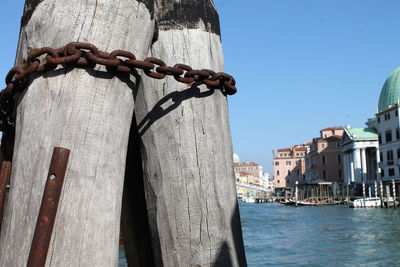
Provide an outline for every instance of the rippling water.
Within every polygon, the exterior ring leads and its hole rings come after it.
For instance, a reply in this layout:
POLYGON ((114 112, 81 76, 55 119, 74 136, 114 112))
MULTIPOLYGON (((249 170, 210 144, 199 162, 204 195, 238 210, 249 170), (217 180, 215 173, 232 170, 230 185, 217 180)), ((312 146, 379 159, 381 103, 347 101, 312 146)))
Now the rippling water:
POLYGON ((351 209, 346 206, 300 207, 286 206, 275 203, 255 204, 244 203, 240 201, 239 205, 240 209, 247 261, 249 266, 400 266, 400 209, 383 209, 379 208, 359 209, 351 209))
MULTIPOLYGON (((367 266, 400 266, 400 209, 383 209, 379 208, 357 209, 351 209, 346 206, 300 207, 286 206, 275 203, 251 204, 239 201, 239 205, 247 260, 249 266, 367 266)), ((119 267, 127 267, 122 248, 120 249, 120 256, 119 267)))

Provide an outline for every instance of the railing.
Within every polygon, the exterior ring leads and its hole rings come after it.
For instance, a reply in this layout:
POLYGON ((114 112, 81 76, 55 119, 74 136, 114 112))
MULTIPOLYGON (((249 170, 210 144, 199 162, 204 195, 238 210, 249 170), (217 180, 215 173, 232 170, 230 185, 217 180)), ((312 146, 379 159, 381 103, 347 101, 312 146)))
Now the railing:
POLYGON ((255 185, 239 182, 236 182, 236 186, 239 186, 252 189, 255 190, 257 190, 265 192, 270 192, 273 190, 268 190, 268 188, 263 187, 255 185))

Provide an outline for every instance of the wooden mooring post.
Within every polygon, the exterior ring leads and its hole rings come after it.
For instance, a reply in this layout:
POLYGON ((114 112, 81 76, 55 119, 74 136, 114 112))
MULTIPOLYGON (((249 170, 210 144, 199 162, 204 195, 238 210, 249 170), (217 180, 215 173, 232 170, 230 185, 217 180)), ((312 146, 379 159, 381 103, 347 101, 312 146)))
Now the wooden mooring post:
POLYGON ((379 206, 377 204, 378 194, 377 181, 374 181, 374 185, 375 195, 375 207, 379 206))
POLYGON ((363 207, 365 208, 366 207, 365 198, 366 193, 365 188, 365 183, 366 182, 362 181, 362 187, 363 201, 363 207))
POLYGON ((384 196, 383 183, 381 179, 380 181, 380 192, 381 206, 383 209, 384 205, 384 196))
MULTIPOLYGON (((49 46, 57 49, 71 42, 83 41, 96 45, 100 51, 108 52, 124 50, 134 52, 136 56, 128 55, 133 60, 155 57, 160 59, 145 70, 140 69, 118 74, 99 64, 90 69, 74 68, 64 64, 44 74, 37 74, 18 100, 14 154, 10 193, 6 206, 0 243, 0 266, 26 266, 40 208, 48 164, 54 146, 69 147, 72 151, 58 209, 49 251, 49 266, 89 266, 104 267, 115 266, 118 256, 118 242, 124 179, 141 179, 144 193, 140 203, 147 213, 140 213, 134 207, 131 211, 132 218, 147 226, 149 243, 136 237, 132 239, 136 246, 126 247, 135 256, 152 255, 155 266, 246 266, 232 163, 232 148, 226 91, 215 90, 191 79, 185 83, 179 83, 171 76, 162 80, 153 80, 162 59, 170 67, 178 63, 191 65, 193 69, 211 69, 216 72, 223 72, 224 66, 218 14, 212 1, 164 1, 160 2, 132 0, 106 1, 49 0, 37 1, 27 0, 21 25, 16 64, 20 65, 28 59, 28 49, 49 46), (140 148, 142 175, 125 177, 125 166, 133 163, 126 162, 130 128, 137 130, 140 148), (131 249, 139 246, 150 252, 137 255, 131 249)), ((72 47, 59 54, 72 57, 72 47)), ((97 54, 86 47, 82 55, 97 54)), ((122 58, 102 59, 108 61, 121 62, 122 58)), ((135 199, 127 197, 124 202, 135 199)))
POLYGON ((394 201, 393 206, 395 209, 396 207, 396 188, 394 179, 392 179, 392 183, 393 199, 393 203, 394 201))
POLYGON ((390 196, 390 189, 388 184, 386 184, 386 202, 387 208, 390 208, 390 198, 389 200, 390 196))

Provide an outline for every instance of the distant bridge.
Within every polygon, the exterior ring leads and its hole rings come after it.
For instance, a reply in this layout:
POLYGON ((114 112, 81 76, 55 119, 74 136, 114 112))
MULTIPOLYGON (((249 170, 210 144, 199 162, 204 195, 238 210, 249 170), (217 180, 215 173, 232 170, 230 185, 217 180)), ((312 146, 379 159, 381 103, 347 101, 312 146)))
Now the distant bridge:
POLYGON ((236 185, 237 187, 241 187, 246 189, 250 189, 263 192, 272 192, 272 191, 267 189, 267 188, 251 184, 244 183, 236 181, 236 185))

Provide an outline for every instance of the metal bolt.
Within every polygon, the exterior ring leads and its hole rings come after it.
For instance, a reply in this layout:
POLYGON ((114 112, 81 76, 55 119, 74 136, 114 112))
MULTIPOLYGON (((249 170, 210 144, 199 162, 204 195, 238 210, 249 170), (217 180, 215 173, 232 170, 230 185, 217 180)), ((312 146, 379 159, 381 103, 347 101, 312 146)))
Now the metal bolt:
POLYGON ((51 174, 50 176, 50 180, 54 180, 56 177, 56 175, 55 174, 51 174))

